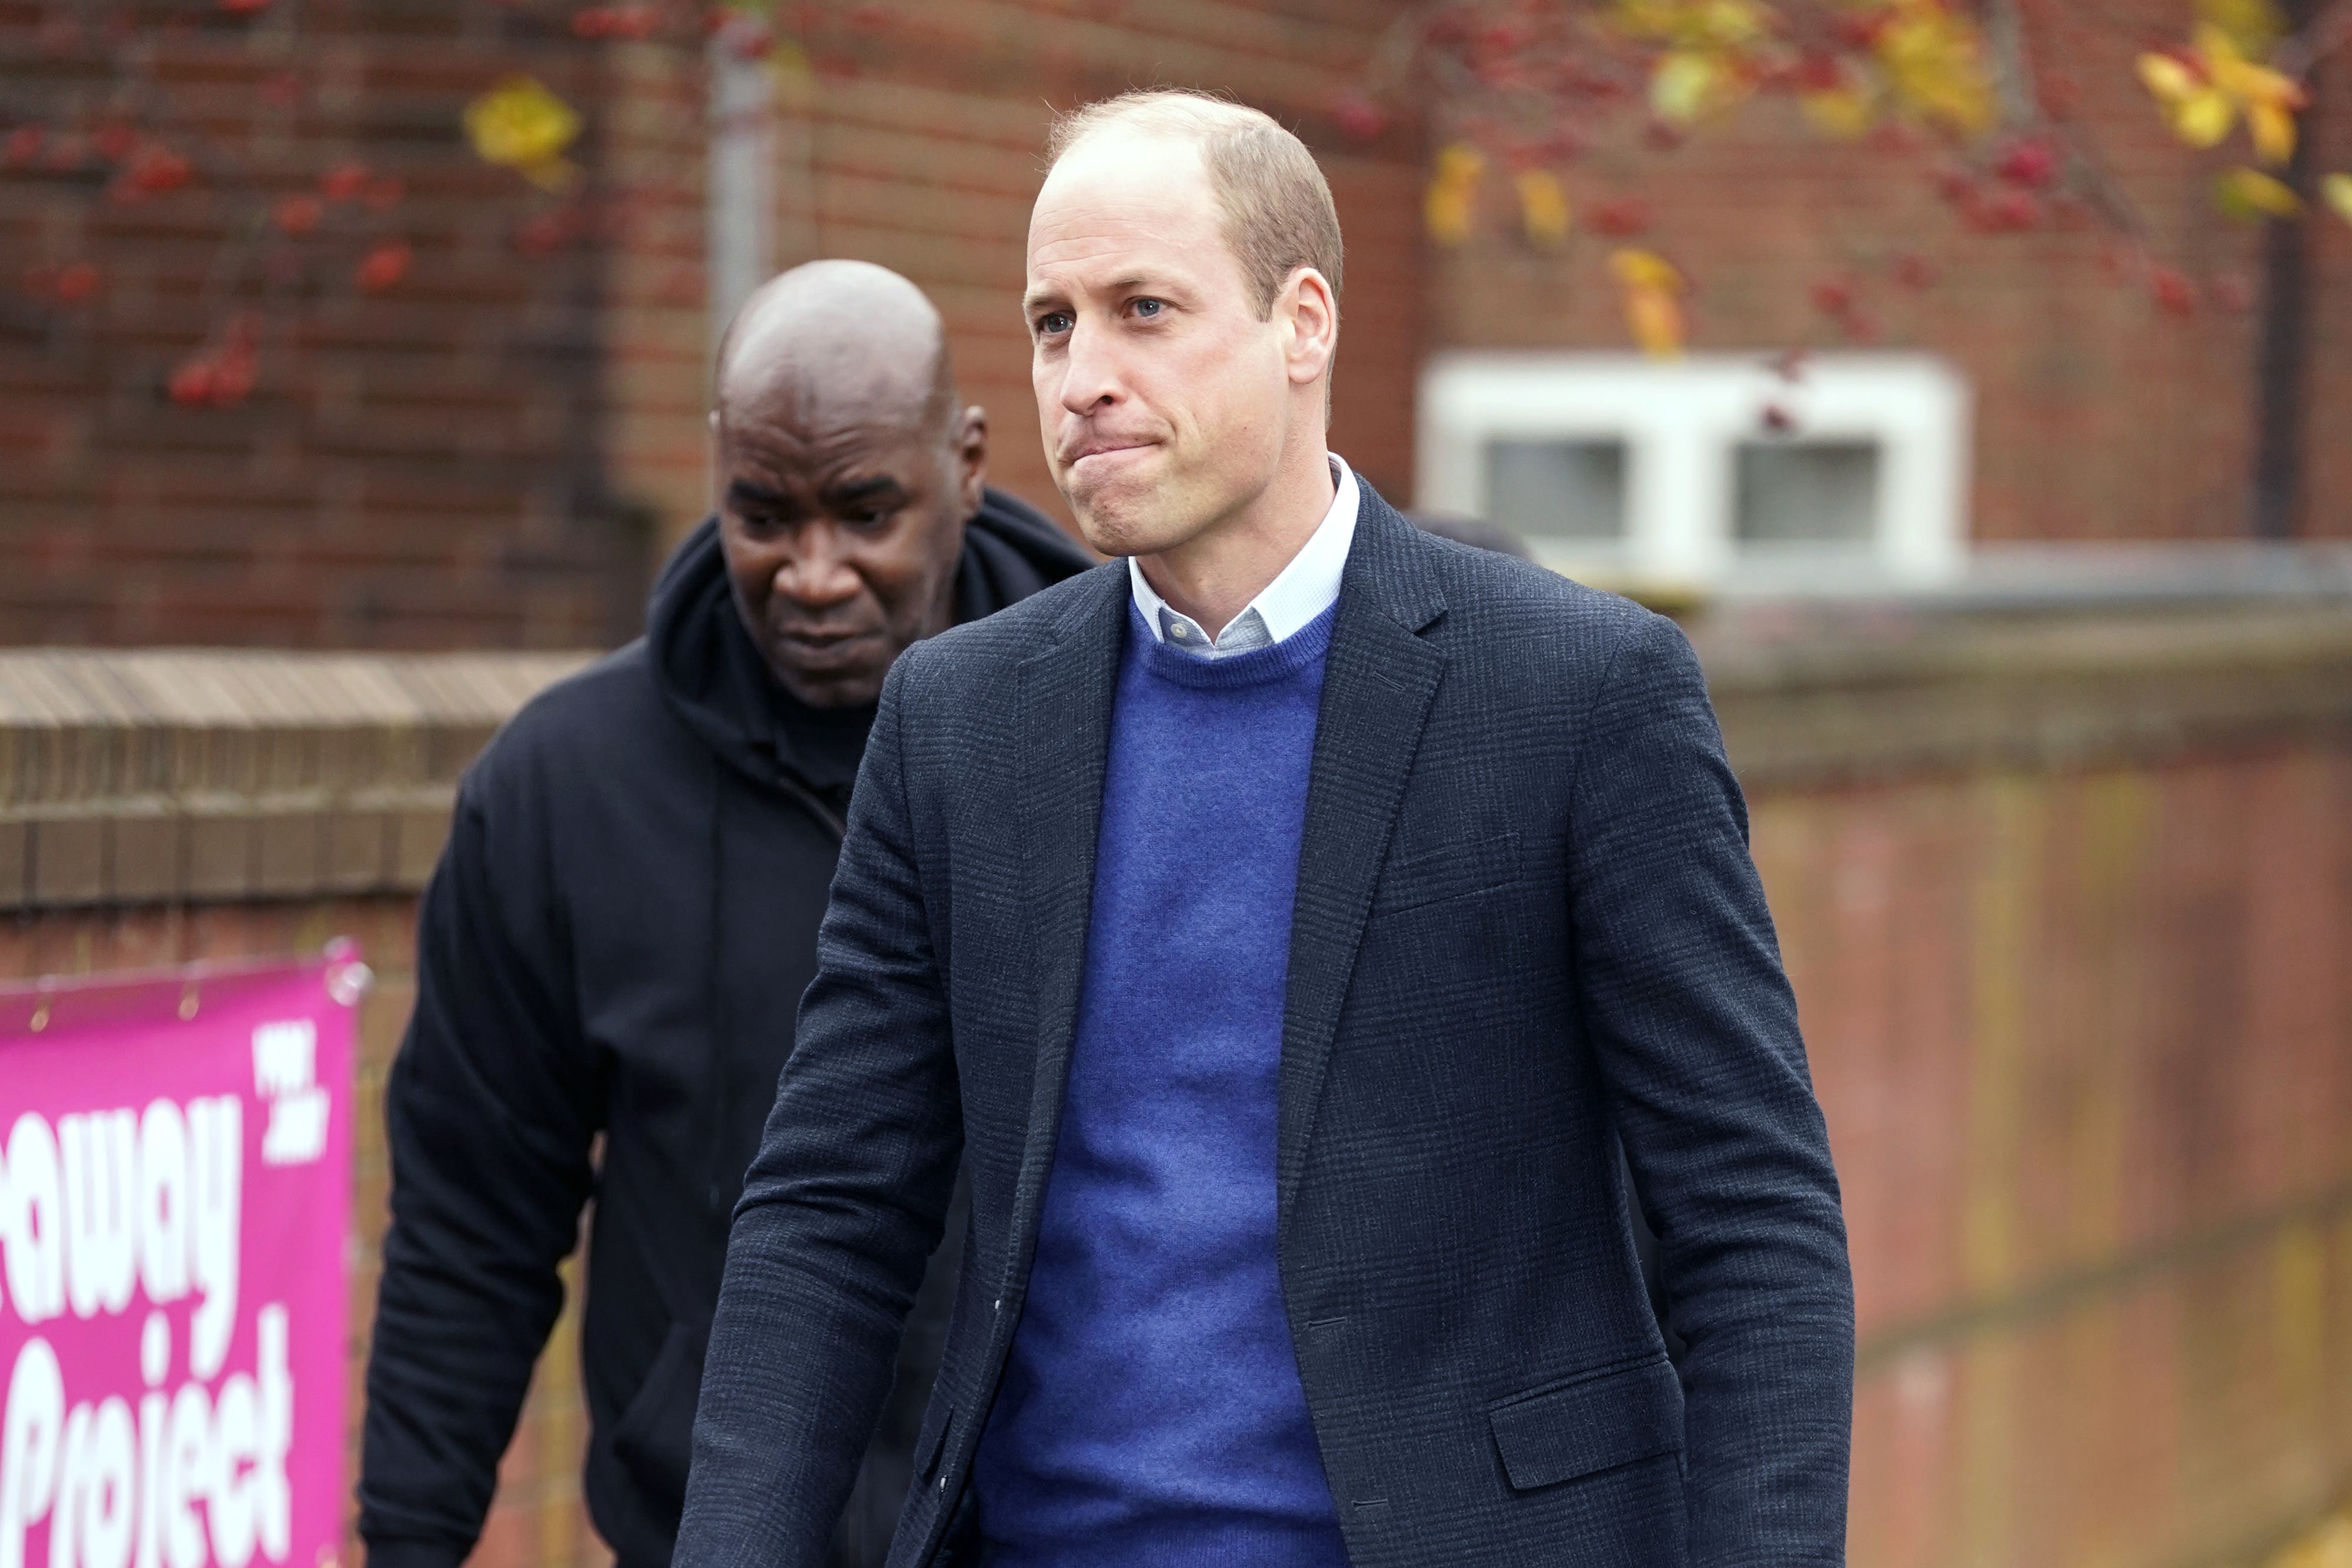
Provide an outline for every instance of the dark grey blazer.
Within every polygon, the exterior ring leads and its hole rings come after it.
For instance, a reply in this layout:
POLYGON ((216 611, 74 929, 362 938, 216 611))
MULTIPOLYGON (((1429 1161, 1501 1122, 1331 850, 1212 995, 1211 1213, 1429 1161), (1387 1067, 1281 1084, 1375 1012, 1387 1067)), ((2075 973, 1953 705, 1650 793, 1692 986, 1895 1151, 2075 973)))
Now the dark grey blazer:
MULTIPOLYGON (((1735 785, 1692 651, 1672 622, 1529 565, 1419 534, 1368 488, 1340 591, 1312 762, 1283 1030, 1276 1172, 1280 1270, 1300 1371, 1348 1550, 1358 1568, 1826 1564, 1843 1562, 1853 1354, 1852 1296, 1836 1182, 1735 785), (1670 1316, 1688 1352, 1670 1364, 1638 1273, 1612 1130, 1622 1137, 1659 1241, 1670 1316)), ((892 1568, 933 1563, 959 1499, 1022 1306, 1074 1035, 1116 667, 1128 619, 1125 566, 1114 562, 908 651, 890 674, 860 779, 795 1048, 737 1215, 704 1384, 677 1568, 815 1568, 887 1388, 898 1330, 940 1229, 960 1152, 969 1167, 973 1209, 959 1296, 892 1568)))

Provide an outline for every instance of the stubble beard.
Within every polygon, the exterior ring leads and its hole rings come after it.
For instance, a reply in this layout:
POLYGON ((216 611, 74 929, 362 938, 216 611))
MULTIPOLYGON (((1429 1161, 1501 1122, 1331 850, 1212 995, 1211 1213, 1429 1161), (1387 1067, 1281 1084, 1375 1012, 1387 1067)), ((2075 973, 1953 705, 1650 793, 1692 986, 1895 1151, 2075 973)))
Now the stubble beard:
POLYGON ((1113 557, 1152 555, 1182 545, 1202 531, 1204 521, 1196 516, 1197 499, 1190 486, 1163 480, 1158 484, 1103 486, 1082 497, 1065 492, 1084 538, 1097 552, 1113 557))

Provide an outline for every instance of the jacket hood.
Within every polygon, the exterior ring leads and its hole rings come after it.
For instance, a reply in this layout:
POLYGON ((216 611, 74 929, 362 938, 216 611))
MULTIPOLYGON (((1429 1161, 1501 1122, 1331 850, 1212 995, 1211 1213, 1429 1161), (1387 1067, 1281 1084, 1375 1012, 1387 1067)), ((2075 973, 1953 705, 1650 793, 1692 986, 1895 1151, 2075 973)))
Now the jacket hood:
MULTIPOLYGON (((833 786, 832 764, 845 757, 852 772, 874 709, 814 710, 794 703, 770 674, 732 601, 714 517, 705 518, 678 546, 656 580, 649 600, 646 632, 648 660, 656 685, 670 709, 721 758, 760 785, 777 789, 780 768, 821 789, 833 786)), ((990 487, 968 526, 954 583, 952 617, 956 624, 979 619, 1096 564, 1087 552, 1043 514, 1012 496, 990 487)))

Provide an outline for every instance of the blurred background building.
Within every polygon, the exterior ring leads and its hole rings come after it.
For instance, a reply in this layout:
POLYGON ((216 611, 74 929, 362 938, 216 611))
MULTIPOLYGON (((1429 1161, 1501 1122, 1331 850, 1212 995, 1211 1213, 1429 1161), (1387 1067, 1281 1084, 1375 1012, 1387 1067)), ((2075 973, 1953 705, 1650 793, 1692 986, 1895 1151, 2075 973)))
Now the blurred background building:
MULTIPOLYGON (((1281 115, 1325 160, 1349 244, 1333 444, 1390 497, 1509 525, 1548 562, 1675 610, 1701 644, 1742 779, 1846 1186, 1863 1321, 1852 1560, 1863 1567, 2222 1568, 2352 1547, 2318 1531, 2352 1490, 2352 223, 2328 215, 2326 175, 2352 167, 2352 64, 2315 52, 2298 147, 2275 173, 2303 214, 2167 129, 2140 61, 2248 8, 2159 0, 1961 5, 2037 95, 1966 158, 1895 124, 1825 138, 1797 102, 1766 99, 1714 124, 1657 108, 1629 136, 1471 163, 1531 42, 1475 32, 1543 7, 1463 6, 1459 27, 1380 0, 924 0, 786 6, 683 35, 667 11, 483 0, 226 0, 123 5, 4 0, 0 43, 0 932, 17 976, 290 948, 352 931, 387 982, 369 1005, 368 1095, 402 1028, 413 899, 437 851, 456 773, 530 691, 635 631, 651 570, 705 507, 704 384, 724 309, 769 268, 823 255, 871 258, 914 277, 946 312, 965 392, 991 413, 995 481, 1050 508, 1017 307, 1025 224, 1050 110, 1141 84, 1213 86, 1281 115), (1470 58, 1467 89, 1398 73, 1400 49, 1470 58), (1636 351, 1669 297, 1679 354, 1636 351)), ((478 1561, 517 1568, 599 1560, 577 1503, 572 1346, 558 1335, 478 1561)), ((362 1106, 361 1232, 379 1234, 384 1172, 373 1100, 362 1106)), ((2334 38, 2345 7, 2306 4, 2274 18, 2334 38)))

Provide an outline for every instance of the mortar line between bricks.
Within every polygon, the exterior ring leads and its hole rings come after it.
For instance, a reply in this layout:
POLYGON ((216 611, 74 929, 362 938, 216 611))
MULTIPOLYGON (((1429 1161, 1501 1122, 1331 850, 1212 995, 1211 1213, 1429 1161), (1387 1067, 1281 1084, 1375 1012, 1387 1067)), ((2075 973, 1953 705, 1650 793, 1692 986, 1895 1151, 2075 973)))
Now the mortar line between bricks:
POLYGON ((1907 1353, 2018 1327, 2058 1315, 2077 1306, 2250 1248, 2289 1228, 2338 1219, 2352 1214, 2352 1176, 2314 1194, 2199 1228, 2153 1247, 2053 1276, 2013 1294, 1974 1301, 1937 1314, 1863 1335, 1857 1352, 1857 1372, 1866 1375, 1907 1353))

